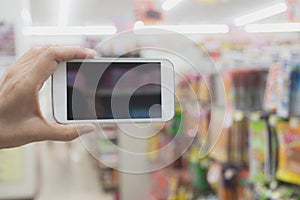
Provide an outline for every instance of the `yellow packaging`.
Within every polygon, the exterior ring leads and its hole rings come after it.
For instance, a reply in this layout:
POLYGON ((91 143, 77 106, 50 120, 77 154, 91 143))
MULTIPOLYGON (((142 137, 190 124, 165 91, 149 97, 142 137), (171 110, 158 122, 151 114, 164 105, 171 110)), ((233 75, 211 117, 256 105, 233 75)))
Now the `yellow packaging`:
POLYGON ((278 122, 278 124, 276 128, 277 130, 279 145, 279 158, 278 169, 276 175, 278 179, 289 183, 296 184, 300 185, 300 131, 300 127, 299 123, 295 124, 295 123, 282 122, 278 122))

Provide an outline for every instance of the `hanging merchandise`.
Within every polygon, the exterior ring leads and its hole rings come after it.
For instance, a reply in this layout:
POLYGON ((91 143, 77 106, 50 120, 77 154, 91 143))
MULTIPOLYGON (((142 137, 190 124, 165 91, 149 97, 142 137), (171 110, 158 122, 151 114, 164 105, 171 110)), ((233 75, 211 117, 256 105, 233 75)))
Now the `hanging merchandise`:
POLYGON ((268 131, 266 121, 260 119, 252 116, 252 118, 249 125, 249 138, 250 142, 249 149, 249 158, 250 162, 249 163, 249 167, 250 173, 249 178, 251 182, 256 183, 265 184, 267 181, 266 177, 267 165, 266 161, 268 155, 266 154, 267 150, 267 137, 268 131))
POLYGON ((286 118, 288 118, 289 114, 290 100, 291 79, 292 67, 290 62, 289 61, 285 61, 282 65, 281 70, 281 79, 279 79, 279 93, 278 97, 279 101, 277 107, 276 114, 281 117, 286 118))
POLYGON ((300 100, 300 63, 298 54, 293 53, 290 60, 285 60, 283 63, 274 65, 270 70, 268 77, 268 82, 264 99, 264 110, 271 112, 275 111, 278 116, 285 118, 291 117, 300 116, 300 104, 298 103, 300 100))
POLYGON ((277 63, 270 67, 267 80, 266 88, 265 92, 264 99, 263 107, 265 111, 274 113, 278 104, 279 98, 278 100, 279 88, 279 82, 282 76, 281 71, 282 66, 281 63, 277 63))
POLYGON ((277 174, 278 179, 286 182, 300 185, 300 161, 299 157, 300 151, 300 125, 297 119, 290 119, 290 123, 286 122, 278 122, 277 129, 278 136, 279 140, 279 162, 277 174))
POLYGON ((267 70, 262 69, 260 70, 238 70, 232 71, 232 81, 233 87, 234 105, 237 110, 249 111, 253 111, 262 110, 264 91, 267 75, 267 70))

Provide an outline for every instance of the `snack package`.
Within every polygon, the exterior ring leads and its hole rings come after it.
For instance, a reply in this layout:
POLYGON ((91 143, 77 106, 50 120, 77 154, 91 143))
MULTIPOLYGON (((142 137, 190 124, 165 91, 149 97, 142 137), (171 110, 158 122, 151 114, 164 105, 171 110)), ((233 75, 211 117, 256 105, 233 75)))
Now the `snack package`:
POLYGON ((278 169, 276 175, 277 179, 290 183, 295 184, 300 184, 300 130, 300 126, 299 121, 291 118, 290 123, 286 122, 278 122, 277 126, 277 130, 279 142, 279 158, 278 169))
POLYGON ((267 125, 265 120, 257 119, 258 120, 254 120, 250 121, 249 128, 249 139, 250 143, 249 154, 249 169, 250 173, 249 177, 250 181, 257 183, 263 183, 267 182, 266 178, 266 174, 267 166, 266 167, 267 153, 266 149, 267 147, 267 140, 266 142, 268 132, 267 125))

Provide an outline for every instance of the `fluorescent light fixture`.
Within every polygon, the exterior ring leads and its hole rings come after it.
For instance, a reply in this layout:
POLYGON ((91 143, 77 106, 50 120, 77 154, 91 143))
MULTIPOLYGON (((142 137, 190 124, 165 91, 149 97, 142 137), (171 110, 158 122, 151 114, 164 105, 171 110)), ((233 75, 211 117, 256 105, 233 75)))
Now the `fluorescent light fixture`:
POLYGON ((115 26, 68 26, 64 27, 52 26, 33 26, 29 27, 25 27, 23 30, 23 34, 29 36, 59 36, 70 35, 68 36, 77 35, 111 35, 116 34, 117 30, 115 26))
POLYGON ((167 0, 162 4, 162 8, 166 11, 167 11, 173 8, 179 4, 182 0, 167 0))
POLYGON ((229 26, 220 24, 220 25, 215 24, 217 25, 207 24, 209 25, 164 25, 150 26, 146 26, 134 27, 134 32, 138 34, 164 34, 169 33, 166 30, 180 33, 185 34, 207 34, 224 33, 228 33, 229 31, 229 26))
POLYGON ((270 24, 249 24, 245 26, 245 30, 250 33, 258 33, 282 32, 300 32, 300 23, 272 23, 270 24))
POLYGON ((234 20, 234 24, 237 26, 241 26, 258 21, 269 17, 286 11, 287 9, 287 7, 285 3, 279 3, 272 6, 254 12, 237 18, 234 20))
POLYGON ((60 0, 59 3, 59 11, 58 22, 58 26, 66 26, 68 21, 69 9, 69 0, 60 0))

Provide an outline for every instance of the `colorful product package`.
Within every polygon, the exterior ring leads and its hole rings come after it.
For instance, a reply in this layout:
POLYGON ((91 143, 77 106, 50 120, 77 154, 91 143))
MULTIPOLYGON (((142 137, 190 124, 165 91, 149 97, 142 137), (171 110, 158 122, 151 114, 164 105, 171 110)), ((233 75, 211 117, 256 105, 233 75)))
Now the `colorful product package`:
POLYGON ((258 120, 254 120, 250 121, 249 130, 249 139, 250 143, 249 158, 249 172, 250 170, 249 178, 251 182, 256 182, 263 183, 263 184, 267 182, 266 177, 266 173, 267 167, 266 163, 267 157, 267 152, 266 150, 267 146, 266 139, 268 133, 267 124, 265 120, 257 119, 258 120))
POLYGON ((290 123, 286 122, 279 122, 277 126, 277 130, 279 142, 279 159, 278 168, 276 176, 279 180, 294 184, 300 184, 300 129, 300 125, 297 120, 291 119, 290 123))
POLYGON ((266 88, 265 92, 263 105, 263 109, 268 112, 274 112, 276 111, 276 107, 278 104, 279 83, 278 81, 280 80, 281 76, 281 63, 276 63, 270 68, 267 80, 266 88))

